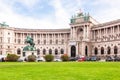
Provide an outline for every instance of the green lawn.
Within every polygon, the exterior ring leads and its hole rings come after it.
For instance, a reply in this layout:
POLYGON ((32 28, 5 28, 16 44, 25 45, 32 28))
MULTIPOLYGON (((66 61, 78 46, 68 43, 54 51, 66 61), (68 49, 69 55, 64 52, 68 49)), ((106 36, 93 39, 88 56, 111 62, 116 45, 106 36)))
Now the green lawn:
POLYGON ((35 63, 23 62, 14 63, 6 62, 4 63, 0 62, 0 80, 120 80, 120 63, 118 62, 33 62, 35 63))

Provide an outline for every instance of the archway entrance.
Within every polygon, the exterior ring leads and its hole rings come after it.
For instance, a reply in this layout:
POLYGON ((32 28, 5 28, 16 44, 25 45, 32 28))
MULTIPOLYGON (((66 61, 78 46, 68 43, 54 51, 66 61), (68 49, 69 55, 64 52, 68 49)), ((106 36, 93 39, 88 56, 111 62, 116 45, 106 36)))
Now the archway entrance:
POLYGON ((76 47, 75 46, 71 46, 71 57, 76 57, 76 47))
POLYGON ((85 56, 88 56, 88 49, 86 45, 85 50, 85 56))

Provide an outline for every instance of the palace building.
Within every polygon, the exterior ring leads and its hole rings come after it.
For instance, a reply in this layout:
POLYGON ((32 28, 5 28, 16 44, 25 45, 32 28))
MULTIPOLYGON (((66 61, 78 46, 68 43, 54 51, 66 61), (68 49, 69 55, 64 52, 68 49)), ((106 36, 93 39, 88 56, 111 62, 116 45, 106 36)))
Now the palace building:
POLYGON ((102 56, 120 54, 120 19, 104 23, 99 23, 88 14, 85 14, 81 12, 80 12, 71 17, 70 24, 70 28, 68 29, 28 29, 20 28, 10 27, 4 23, 1 23, 0 26, 0 55, 4 55, 12 53, 16 54, 22 57, 24 57, 27 55, 23 54, 23 48, 27 45, 25 42, 25 40, 27 36, 31 36, 33 38, 37 52, 37 56, 42 56, 48 54, 56 55, 67 54, 71 57, 75 57, 80 55, 85 56, 89 56, 93 55, 102 56))

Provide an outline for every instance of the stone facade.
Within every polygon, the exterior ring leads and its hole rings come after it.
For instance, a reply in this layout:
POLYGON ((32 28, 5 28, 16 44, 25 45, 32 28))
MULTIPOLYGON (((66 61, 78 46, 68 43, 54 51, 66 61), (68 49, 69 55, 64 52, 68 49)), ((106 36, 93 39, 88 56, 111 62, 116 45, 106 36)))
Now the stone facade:
POLYGON ((37 49, 36 54, 38 56, 43 56, 46 54, 51 54, 56 55, 67 54, 71 57, 74 57, 82 55, 83 56, 88 56, 95 55, 102 56, 120 54, 120 20, 116 20, 105 23, 100 24, 88 14, 84 14, 80 12, 71 18, 70 27, 69 29, 27 29, 10 27, 7 25, 0 24, 0 55, 6 55, 12 53, 16 54, 22 57, 23 57, 28 54, 23 53, 23 49, 26 45, 25 40, 27 36, 31 36, 34 40, 36 49, 37 49))

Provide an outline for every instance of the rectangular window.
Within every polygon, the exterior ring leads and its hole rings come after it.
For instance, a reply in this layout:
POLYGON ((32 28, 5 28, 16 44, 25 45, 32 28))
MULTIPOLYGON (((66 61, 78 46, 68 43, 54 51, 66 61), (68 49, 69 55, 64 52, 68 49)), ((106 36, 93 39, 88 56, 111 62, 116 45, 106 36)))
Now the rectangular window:
POLYGON ((22 43, 21 42, 20 38, 19 40, 18 38, 18 44, 22 43))
POLYGON ((23 57, 27 56, 26 55, 24 51, 23 53, 23 57))
POLYGON ((8 43, 10 43, 10 38, 8 38, 8 43))
POLYGON ((8 50, 10 47, 11 46, 8 46, 8 50))
POLYGON ((46 44, 46 40, 44 40, 44 44, 46 44))
POLYGON ((2 55, 2 51, 0 51, 0 55, 2 55))

